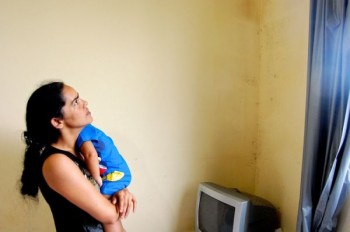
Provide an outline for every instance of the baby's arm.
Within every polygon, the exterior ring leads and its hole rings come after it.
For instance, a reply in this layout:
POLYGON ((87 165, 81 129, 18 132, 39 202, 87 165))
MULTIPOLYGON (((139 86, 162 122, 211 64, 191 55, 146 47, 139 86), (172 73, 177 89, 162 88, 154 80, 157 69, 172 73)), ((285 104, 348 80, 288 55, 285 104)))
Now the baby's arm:
POLYGON ((100 185, 98 186, 102 186, 102 180, 100 174, 99 168, 99 164, 98 155, 96 150, 91 141, 86 141, 81 145, 80 150, 83 155, 84 156, 86 165, 92 176, 97 182, 100 185))

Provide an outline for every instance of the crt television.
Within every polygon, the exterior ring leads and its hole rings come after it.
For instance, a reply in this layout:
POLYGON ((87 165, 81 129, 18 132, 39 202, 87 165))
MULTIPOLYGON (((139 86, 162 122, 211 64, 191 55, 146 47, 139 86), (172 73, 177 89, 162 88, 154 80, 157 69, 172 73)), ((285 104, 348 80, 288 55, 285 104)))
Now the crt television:
POLYGON ((264 199, 250 194, 241 192, 237 189, 233 188, 228 188, 209 182, 204 182, 199 184, 196 206, 195 225, 195 232, 259 232, 274 232, 279 226, 276 210, 271 203, 264 199))

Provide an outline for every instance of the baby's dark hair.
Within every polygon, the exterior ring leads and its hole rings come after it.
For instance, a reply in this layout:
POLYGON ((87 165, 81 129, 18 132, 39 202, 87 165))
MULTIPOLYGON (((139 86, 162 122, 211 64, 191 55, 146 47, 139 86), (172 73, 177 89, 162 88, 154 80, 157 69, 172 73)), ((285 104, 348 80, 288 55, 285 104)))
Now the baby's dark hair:
POLYGON ((57 129, 52 126, 51 121, 52 118, 62 118, 63 116, 62 109, 65 104, 65 100, 62 93, 64 85, 64 82, 51 82, 41 86, 32 93, 27 103, 26 114, 26 125, 27 129, 23 134, 26 145, 24 156, 23 170, 21 178, 21 194, 24 196, 29 196, 35 198, 37 198, 41 169, 40 160, 40 156, 45 146, 49 145, 57 141, 60 133, 57 129))

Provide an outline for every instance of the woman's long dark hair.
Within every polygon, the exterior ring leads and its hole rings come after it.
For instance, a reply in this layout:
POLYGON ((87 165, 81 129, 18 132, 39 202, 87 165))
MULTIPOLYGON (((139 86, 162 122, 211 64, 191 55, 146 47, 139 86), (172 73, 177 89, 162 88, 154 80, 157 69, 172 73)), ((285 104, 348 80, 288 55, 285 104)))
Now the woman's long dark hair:
POLYGON ((24 196, 29 196, 37 199, 40 174, 41 173, 40 158, 41 153, 46 146, 56 142, 60 134, 58 130, 52 126, 51 121, 52 118, 63 118, 62 108, 66 104, 62 94, 64 83, 62 82, 51 82, 43 85, 33 92, 27 103, 26 114, 26 122, 27 130, 23 133, 26 145, 24 157, 23 170, 21 178, 21 194, 24 196))

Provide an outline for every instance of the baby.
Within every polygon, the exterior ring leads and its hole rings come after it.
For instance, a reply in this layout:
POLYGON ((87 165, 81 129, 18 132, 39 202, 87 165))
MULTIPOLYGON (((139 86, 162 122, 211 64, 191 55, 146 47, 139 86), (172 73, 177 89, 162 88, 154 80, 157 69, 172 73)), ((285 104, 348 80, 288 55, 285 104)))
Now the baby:
POLYGON ((77 145, 85 159, 87 167, 93 177, 99 185, 101 193, 108 197, 125 188, 130 184, 132 177, 128 166, 126 162, 119 152, 112 139, 99 129, 90 124, 82 129, 77 141, 77 145))

